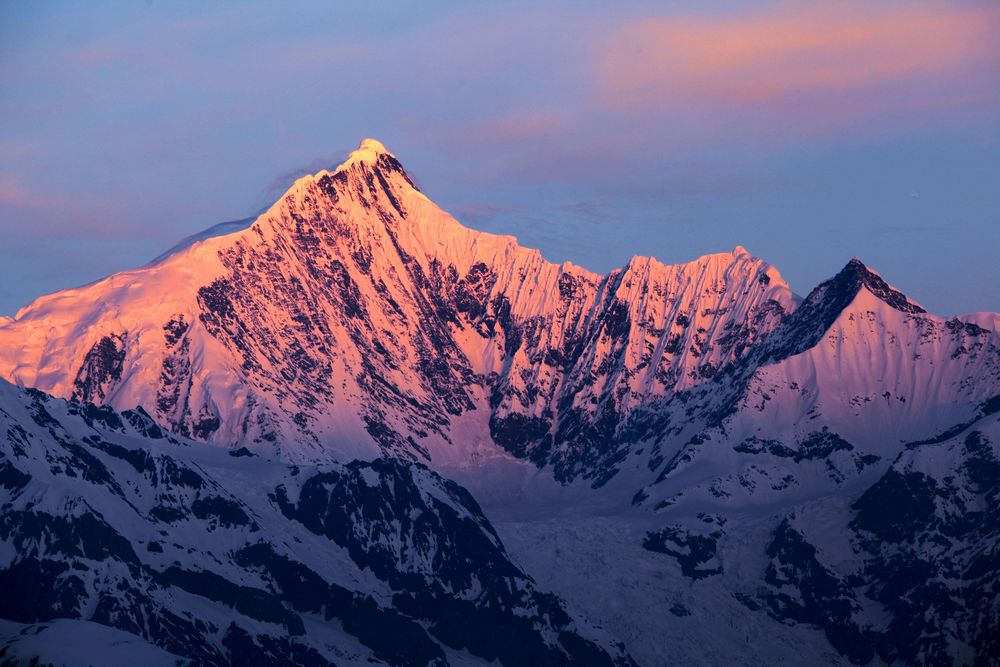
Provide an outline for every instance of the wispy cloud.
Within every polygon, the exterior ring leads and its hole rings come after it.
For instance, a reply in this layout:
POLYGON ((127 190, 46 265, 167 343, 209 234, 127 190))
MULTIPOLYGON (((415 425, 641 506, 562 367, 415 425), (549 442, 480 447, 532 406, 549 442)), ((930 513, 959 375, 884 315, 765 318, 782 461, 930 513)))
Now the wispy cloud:
POLYGON ((463 139, 480 143, 489 143, 528 139, 551 135, 557 131, 563 126, 565 119, 554 113, 517 113, 504 117, 498 117, 460 127, 456 130, 463 139))
MULTIPOLYGON (((67 248, 94 237, 134 264, 145 262, 161 236, 170 243, 202 227, 247 214, 279 196, 296 176, 336 164, 362 136, 376 136, 395 152, 426 193, 472 226, 516 234, 551 253, 601 270, 631 253, 666 247, 677 257, 775 238, 773 260, 798 259, 800 231, 833 217, 933 227, 941 218, 992 234, 996 197, 1000 54, 1000 5, 996 0, 816 0, 754 0, 738 3, 570 3, 411 4, 300 3, 293 12, 272 3, 230 4, 199 10, 173 3, 126 3, 112 7, 32 4, 29 11, 5 13, 0 68, 0 220, 10 272, 24 294, 38 289, 32 267, 62 237, 67 248), (873 182, 904 195, 918 189, 928 194, 919 200, 884 198, 873 182), (31 253, 10 250, 14 238, 34 239, 31 253)), ((87 252, 76 257, 88 277, 106 268, 107 258, 87 252)), ((937 247, 940 235, 925 231, 907 235, 914 246, 937 247)), ((971 253, 989 244, 965 243, 971 253)), ((872 231, 851 240, 867 244, 872 231)))
POLYGON ((831 5, 787 5, 761 13, 736 17, 655 17, 635 21, 614 32, 606 43, 600 63, 603 101, 611 107, 674 103, 701 99, 727 106, 779 102, 802 96, 836 94, 862 90, 875 93, 880 86, 914 80, 941 80, 969 67, 1000 65, 996 37, 1000 23, 1000 8, 993 6, 899 4, 889 8, 857 3, 839 3, 831 5))
MULTIPOLYGON (((0 230, 18 237, 25 236, 48 239, 92 238, 96 235, 114 235, 120 238, 142 238, 150 236, 149 230, 127 222, 128 218, 117 206, 117 202, 79 200, 59 193, 28 185, 10 175, 0 173, 0 230), (33 221, 29 227, 24 224, 25 218, 33 221)), ((5 239, 10 242, 12 235, 5 239)))
POLYGON ((0 174, 0 205, 4 205, 16 208, 33 208, 38 207, 44 204, 44 200, 28 190, 21 184, 11 176, 4 174, 0 174))
POLYGON ((299 167, 287 170, 275 176, 273 180, 267 185, 261 195, 261 200, 256 203, 257 208, 264 206, 268 206, 288 190, 291 185, 298 179, 308 174, 314 174, 325 169, 332 169, 338 165, 351 150, 346 148, 341 150, 332 152, 326 156, 313 158, 299 167))

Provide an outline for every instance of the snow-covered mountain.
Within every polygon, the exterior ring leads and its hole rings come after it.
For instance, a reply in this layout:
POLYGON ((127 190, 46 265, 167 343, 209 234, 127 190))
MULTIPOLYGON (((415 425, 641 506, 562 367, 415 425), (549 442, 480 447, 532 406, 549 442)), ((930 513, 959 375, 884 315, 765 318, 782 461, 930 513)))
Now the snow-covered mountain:
MULTIPOLYGON (((246 449, 230 450, 203 446, 162 431, 142 409, 119 414, 107 407, 71 403, 0 382, 0 615, 32 629, 0 627, 14 637, 45 632, 58 636, 84 631, 88 621, 131 633, 169 653, 206 665, 254 664, 341 665, 380 663, 397 665, 560 664, 630 665, 630 659, 602 632, 572 619, 560 599, 541 590, 511 559, 474 499, 462 488, 416 463, 393 458, 307 468, 259 459, 246 449)), ((8 637, 6 645, 28 650, 23 641, 8 637)), ((104 656, 100 633, 91 645, 104 656)))
POLYGON ((661 505, 671 504, 682 495, 702 494, 737 505, 783 503, 790 497, 808 497, 831 491, 855 478, 882 472, 907 444, 936 437, 959 424, 972 423, 1000 394, 1000 337, 997 332, 959 318, 947 320, 927 313, 857 260, 852 260, 837 276, 817 287, 769 340, 750 353, 719 387, 687 401, 707 407, 702 419, 688 420, 684 428, 697 431, 677 449, 644 495, 657 496, 661 505))
POLYGON ((620 453, 603 445, 636 406, 706 382, 776 327, 794 307, 796 299, 775 269, 741 249, 670 267, 641 257, 603 277, 569 264, 555 265, 510 238, 467 230, 418 191, 395 158, 377 142, 368 139, 339 168, 303 178, 247 229, 190 244, 151 266, 38 299, 0 329, 0 376, 59 396, 130 409, 138 405, 174 432, 222 445, 241 446, 299 461, 338 460, 388 453, 447 464, 498 455, 494 442, 511 454, 553 464, 560 479, 601 474, 597 461, 615 461, 620 453))
POLYGON ((269 660, 477 664, 476 660, 540 664, 776 664, 996 664, 1000 619, 1000 544, 993 508, 1000 492, 1000 315, 985 313, 948 319, 930 314, 857 259, 799 300, 775 268, 740 248, 675 266, 640 257, 602 277, 571 264, 555 265, 510 238, 466 229, 419 191, 391 152, 367 139, 340 167, 300 179, 264 214, 186 240, 148 266, 41 298, 0 324, 0 376, 31 391, 0 385, 7 437, 2 464, 7 581, 51 592, 32 612, 0 613, 19 624, 100 622, 140 636, 165 653, 221 665, 258 651, 269 660), (132 602, 106 611, 101 605, 113 589, 132 602), (260 607, 241 610, 244 593, 260 607), (96 529, 102 546, 85 546, 96 529), (191 487, 182 469, 203 480, 191 487))

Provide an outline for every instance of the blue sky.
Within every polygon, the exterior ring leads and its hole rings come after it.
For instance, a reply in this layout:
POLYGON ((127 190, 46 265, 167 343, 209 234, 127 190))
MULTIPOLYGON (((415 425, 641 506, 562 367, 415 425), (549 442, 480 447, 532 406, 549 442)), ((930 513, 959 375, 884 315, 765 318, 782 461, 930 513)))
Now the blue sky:
POLYGON ((797 292, 804 293, 857 255, 910 296, 941 315, 1000 308, 1000 9, 995 2, 890 2, 844 2, 650 3, 368 3, 4 3, 0 12, 0 314, 11 314, 33 298, 147 262, 182 237, 222 221, 244 217, 273 200, 296 175, 335 164, 365 136, 377 137, 396 154, 428 195, 470 227, 515 235, 550 258, 605 272, 638 253, 675 263, 741 245, 776 265, 797 292))

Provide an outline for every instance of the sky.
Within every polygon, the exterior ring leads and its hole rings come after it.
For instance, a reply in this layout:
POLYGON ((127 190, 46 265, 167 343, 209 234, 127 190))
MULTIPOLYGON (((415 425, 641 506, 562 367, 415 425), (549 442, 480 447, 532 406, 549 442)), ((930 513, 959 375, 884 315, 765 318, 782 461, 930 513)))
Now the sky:
POLYGON ((549 258, 604 272, 639 254, 673 264, 740 245, 777 266, 794 290, 803 295, 857 256, 930 311, 943 315, 1000 309, 1000 4, 993 0, 878 2, 435 2, 198 3, 150 1, 0 3, 0 314, 11 315, 38 296, 146 263, 182 238, 220 222, 244 218, 274 201, 297 175, 336 165, 364 137, 378 138, 397 156, 424 192, 469 227, 514 235, 549 258))

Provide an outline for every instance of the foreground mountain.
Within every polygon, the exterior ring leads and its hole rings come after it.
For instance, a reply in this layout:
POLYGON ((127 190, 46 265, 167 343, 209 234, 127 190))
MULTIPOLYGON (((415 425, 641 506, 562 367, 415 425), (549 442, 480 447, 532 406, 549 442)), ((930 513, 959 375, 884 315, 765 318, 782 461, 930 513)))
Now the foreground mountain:
POLYGON ((39 299, 0 325, 0 376, 72 400, 68 403, 4 385, 8 448, 2 470, 8 583, 25 593, 2 601, 0 617, 25 625, 80 618, 125 630, 176 656, 222 665, 253 655, 296 663, 380 661, 398 664, 560 663, 637 664, 998 664, 1000 556, 995 507, 1000 483, 1000 316, 989 314, 947 319, 928 313, 857 258, 800 300, 771 266, 740 248, 673 267, 642 257, 602 277, 570 264, 554 265, 510 238, 468 230, 427 199, 382 144, 367 139, 338 169, 302 178, 262 216, 186 241, 149 266, 39 299))
MULTIPOLYGON (((822 665, 997 665, 1000 630, 1000 526, 997 515, 1000 487, 1000 411, 995 410, 947 437, 906 447, 883 472, 871 474, 832 493, 765 506, 691 494, 653 515, 622 510, 567 517, 566 512, 547 512, 538 517, 509 513, 503 506, 485 507, 509 550, 543 586, 574 602, 582 612, 624 643, 640 665, 730 665, 795 664, 822 665)), ((778 493, 756 479, 756 494, 778 493)), ((735 477, 752 481, 746 468, 735 477)))
POLYGON ((139 664, 149 667, 186 667, 192 664, 189 660, 168 653, 134 635, 96 623, 66 619, 60 619, 49 623, 23 624, 0 620, 0 663, 7 667, 30 665, 34 667, 72 667, 88 662, 92 664, 99 658, 102 667, 132 667, 139 664))
MULTIPOLYGON (((395 665, 479 664, 495 660, 505 665, 632 664, 602 633, 573 621, 558 597, 541 592, 514 562, 468 492, 415 463, 392 459, 304 468, 260 460, 245 449, 230 451, 196 445, 163 432, 141 409, 120 414, 94 405, 70 403, 0 382, 0 608, 4 619, 37 627, 8 629, 4 657, 40 647, 25 640, 25 634, 75 637, 87 621, 135 635, 160 648, 159 661, 178 655, 200 665, 263 664, 311 665, 385 663, 395 665)), ((102 634, 89 634, 93 661, 106 654, 102 634)))

